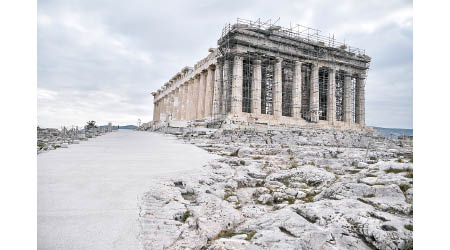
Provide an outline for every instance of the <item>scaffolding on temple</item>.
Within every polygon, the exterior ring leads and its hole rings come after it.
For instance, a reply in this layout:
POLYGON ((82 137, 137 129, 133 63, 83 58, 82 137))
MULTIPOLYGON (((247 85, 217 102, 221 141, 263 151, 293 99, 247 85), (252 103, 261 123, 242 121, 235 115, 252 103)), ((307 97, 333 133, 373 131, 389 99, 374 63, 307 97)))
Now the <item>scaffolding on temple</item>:
MULTIPOLYGON (((266 21, 252 21, 238 18, 235 24, 227 24, 223 29, 218 44, 218 63, 222 72, 216 75, 215 91, 220 91, 213 103, 212 122, 220 122, 234 109, 241 108, 240 112, 254 114, 256 109, 260 114, 273 115, 278 112, 283 116, 293 117, 293 90, 294 62, 285 57, 292 58, 300 55, 312 61, 326 57, 335 63, 337 59, 328 51, 344 51, 353 55, 365 56, 365 51, 334 40, 334 35, 322 36, 319 30, 299 25, 284 28, 277 25, 279 19, 273 22, 270 19, 266 21), (293 50, 282 54, 279 52, 284 45, 273 38, 270 42, 279 48, 269 47, 267 40, 263 35, 254 42, 245 44, 248 48, 247 52, 240 52, 232 49, 237 43, 233 36, 236 31, 235 29, 240 27, 265 34, 287 38, 300 43, 300 46, 292 46, 293 50), (261 60, 261 85, 259 90, 254 87, 254 60, 261 60), (238 72, 234 72, 234 61, 236 56, 242 59, 242 79, 237 79, 238 72), (277 70, 276 63, 282 57, 280 81, 276 79, 277 70), (255 52, 260 48, 266 48, 274 53, 268 54, 255 52), (277 100, 276 96, 279 96, 277 91, 281 91, 281 100, 277 100), (260 107, 255 107, 255 103, 260 103, 260 107), (233 95, 237 91, 242 91, 237 95, 233 95), (233 100, 233 96, 241 100, 233 100), (254 91, 260 92, 255 95, 254 91), (282 110, 277 110, 279 106, 282 110)), ((350 89, 351 93, 345 93, 344 82, 344 71, 336 72, 334 66, 328 67, 320 67, 317 75, 313 75, 313 67, 317 66, 307 62, 302 63, 300 77, 301 75, 301 100, 299 104, 302 118, 307 121, 312 121, 312 114, 317 115, 316 120, 328 120, 327 114, 334 111, 336 120, 344 121, 344 95, 349 94, 353 97, 351 105, 352 119, 355 122, 355 114, 359 104, 356 100, 358 93, 356 77, 352 76, 350 89), (330 70, 334 71, 335 83, 334 96, 336 103, 335 110, 330 111, 328 106, 330 77, 330 70), (318 99, 312 99, 311 91, 318 91, 318 99), (311 101, 318 102, 312 107, 311 101), (313 86, 314 81, 317 85, 313 86)), ((341 62, 351 63, 349 59, 339 58, 341 62)))

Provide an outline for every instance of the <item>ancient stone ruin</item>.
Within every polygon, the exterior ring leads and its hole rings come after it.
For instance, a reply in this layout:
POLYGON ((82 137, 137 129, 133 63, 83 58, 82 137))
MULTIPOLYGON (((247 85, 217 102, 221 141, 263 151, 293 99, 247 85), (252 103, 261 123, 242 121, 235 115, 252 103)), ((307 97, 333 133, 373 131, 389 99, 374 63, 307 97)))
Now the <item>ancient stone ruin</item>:
POLYGON ((365 127, 365 82, 371 59, 364 51, 336 41, 333 37, 320 35, 318 30, 300 26, 285 28, 266 22, 237 19, 237 23, 226 25, 219 40, 217 49, 210 49, 207 57, 201 60, 193 67, 185 67, 171 78, 162 88, 152 93, 154 100, 153 126, 157 127, 175 124, 186 126, 201 122, 208 127, 220 127, 226 124, 250 125, 255 124, 304 126, 308 125, 324 127, 360 129, 365 127))

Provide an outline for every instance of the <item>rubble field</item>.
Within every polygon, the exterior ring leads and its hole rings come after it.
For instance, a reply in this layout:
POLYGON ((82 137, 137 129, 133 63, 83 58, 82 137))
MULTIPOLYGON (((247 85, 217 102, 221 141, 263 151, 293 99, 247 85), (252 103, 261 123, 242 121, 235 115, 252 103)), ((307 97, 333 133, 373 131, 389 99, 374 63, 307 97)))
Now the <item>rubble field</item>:
POLYGON ((178 137, 220 157, 204 166, 202 173, 196 176, 181 177, 152 184, 141 200, 139 220, 141 228, 139 238, 145 249, 294 249, 412 249, 413 237, 413 161, 412 146, 378 136, 370 132, 352 131, 298 129, 294 130, 270 130, 260 131, 248 130, 216 130, 209 133, 188 132, 178 137))

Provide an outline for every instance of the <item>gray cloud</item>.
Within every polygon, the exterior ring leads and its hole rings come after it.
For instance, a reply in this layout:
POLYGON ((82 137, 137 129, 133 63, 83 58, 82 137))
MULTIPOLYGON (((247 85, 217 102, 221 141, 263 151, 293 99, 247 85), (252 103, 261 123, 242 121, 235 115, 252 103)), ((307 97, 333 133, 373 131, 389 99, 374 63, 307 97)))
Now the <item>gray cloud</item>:
POLYGON ((338 40, 344 40, 352 46, 363 48, 373 58, 367 82, 367 124, 379 126, 412 128, 412 1, 367 1, 343 0, 337 4, 332 0, 316 1, 180 1, 104 1, 38 1, 38 122, 41 126, 82 125, 86 120, 94 119, 101 123, 113 122, 123 124, 135 123, 139 117, 144 121, 151 120, 153 106, 150 92, 158 88, 184 66, 193 64, 206 55, 208 48, 215 47, 225 23, 234 21, 238 17, 250 19, 274 19, 281 17, 280 24, 284 26, 297 23, 317 28, 324 34, 333 33, 338 40))

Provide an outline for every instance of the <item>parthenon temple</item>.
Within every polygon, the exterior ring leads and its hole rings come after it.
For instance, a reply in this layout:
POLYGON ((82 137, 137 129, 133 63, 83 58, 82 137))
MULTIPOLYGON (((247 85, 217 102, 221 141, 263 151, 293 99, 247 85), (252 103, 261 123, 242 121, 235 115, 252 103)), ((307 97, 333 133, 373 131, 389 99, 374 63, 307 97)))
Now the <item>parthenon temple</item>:
POLYGON ((351 128, 365 128, 365 84, 371 58, 365 54, 364 50, 351 47, 346 44, 335 41, 334 36, 322 36, 318 30, 298 25, 294 27, 286 28, 266 22, 237 19, 236 24, 228 24, 224 27, 216 49, 209 49, 209 54, 192 67, 185 67, 171 78, 163 87, 152 93, 154 100, 153 124, 165 124, 176 123, 188 125, 197 123, 212 127, 218 127, 228 124, 248 125, 257 124, 299 126, 317 126, 351 128))

